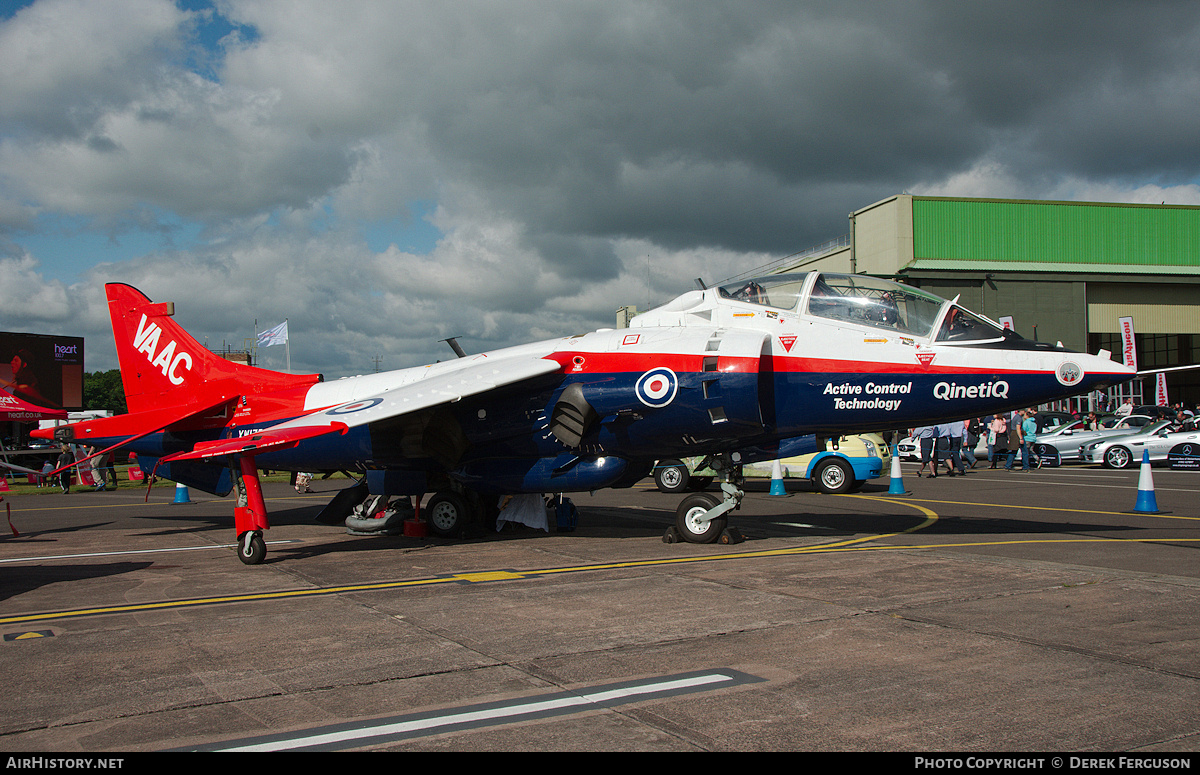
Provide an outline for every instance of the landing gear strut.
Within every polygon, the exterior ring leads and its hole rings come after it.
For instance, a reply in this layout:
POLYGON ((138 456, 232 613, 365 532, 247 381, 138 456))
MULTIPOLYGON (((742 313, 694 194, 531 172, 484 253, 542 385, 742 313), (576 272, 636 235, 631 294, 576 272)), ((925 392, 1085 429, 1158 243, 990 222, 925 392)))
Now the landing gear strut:
POLYGON ((739 543, 744 539, 737 529, 728 527, 728 513, 739 508, 745 492, 741 489, 742 475, 739 453, 712 456, 701 464, 716 470, 721 479, 722 498, 707 492, 694 493, 685 497, 677 508, 675 525, 667 529, 662 540, 667 543, 674 543, 682 540, 693 543, 708 543, 719 542, 725 544, 739 543))
POLYGON ((252 455, 243 455, 238 456, 243 491, 247 505, 235 507, 235 528, 238 538, 238 557, 244 564, 253 565, 262 563, 266 554, 266 547, 262 532, 269 528, 267 513, 257 470, 252 455))

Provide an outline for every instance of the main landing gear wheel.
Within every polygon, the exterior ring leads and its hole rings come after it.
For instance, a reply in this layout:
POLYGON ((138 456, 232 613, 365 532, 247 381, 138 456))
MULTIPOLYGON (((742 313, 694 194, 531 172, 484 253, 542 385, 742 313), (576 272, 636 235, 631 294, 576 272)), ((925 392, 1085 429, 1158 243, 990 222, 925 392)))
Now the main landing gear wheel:
POLYGON ((238 536, 238 556, 242 563, 249 565, 256 565, 262 563, 266 554, 265 542, 260 531, 247 531, 238 536))
POLYGON ((466 498, 452 491, 442 491, 433 496, 425 508, 424 515, 430 531, 440 537, 447 538, 461 536, 471 518, 471 512, 466 498))
POLYGON ((720 504, 721 500, 712 494, 702 492, 692 494, 684 498, 677 509, 676 520, 676 530, 689 543, 713 543, 724 531, 727 524, 727 517, 723 514, 704 523, 703 518, 706 513, 720 504))

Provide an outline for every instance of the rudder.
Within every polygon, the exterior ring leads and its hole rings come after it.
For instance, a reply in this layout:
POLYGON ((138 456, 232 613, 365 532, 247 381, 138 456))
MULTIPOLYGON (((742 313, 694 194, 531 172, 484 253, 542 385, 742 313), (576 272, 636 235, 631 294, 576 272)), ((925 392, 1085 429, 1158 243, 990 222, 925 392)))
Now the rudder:
POLYGON ((171 405, 202 403, 218 394, 230 392, 231 382, 237 385, 236 393, 258 393, 311 384, 320 380, 320 375, 291 375, 234 363, 214 354, 198 342, 173 320, 174 302, 155 303, 135 288, 114 282, 105 286, 126 401, 130 412, 139 412, 171 405))

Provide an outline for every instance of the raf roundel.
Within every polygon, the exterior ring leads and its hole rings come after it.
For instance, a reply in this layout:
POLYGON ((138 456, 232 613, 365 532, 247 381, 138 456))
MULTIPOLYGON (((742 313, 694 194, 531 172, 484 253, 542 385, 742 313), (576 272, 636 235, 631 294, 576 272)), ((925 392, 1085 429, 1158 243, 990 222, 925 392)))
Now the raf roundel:
POLYGON ((335 415, 348 414, 368 409, 381 403, 383 399, 379 397, 367 399, 340 406, 326 411, 326 415, 335 415))
POLYGON ((635 391, 638 399, 647 406, 654 408, 664 407, 670 404, 675 398, 678 388, 678 377, 671 369, 660 367, 646 372, 637 380, 635 391))

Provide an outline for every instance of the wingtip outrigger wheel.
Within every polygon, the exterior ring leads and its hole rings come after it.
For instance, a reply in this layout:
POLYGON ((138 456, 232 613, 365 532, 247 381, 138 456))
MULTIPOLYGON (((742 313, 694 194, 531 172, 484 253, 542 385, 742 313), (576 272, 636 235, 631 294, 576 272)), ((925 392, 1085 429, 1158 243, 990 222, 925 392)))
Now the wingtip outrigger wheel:
POLYGON ((260 530, 251 530, 238 535, 238 556, 242 563, 249 565, 256 565, 262 563, 265 558, 266 552, 265 541, 260 530))
POLYGON ((266 509, 257 470, 252 455, 243 454, 238 457, 244 494, 246 498, 246 506, 235 506, 235 528, 238 538, 238 556, 242 563, 249 565, 262 564, 266 554, 266 548, 262 533, 269 528, 266 509))

